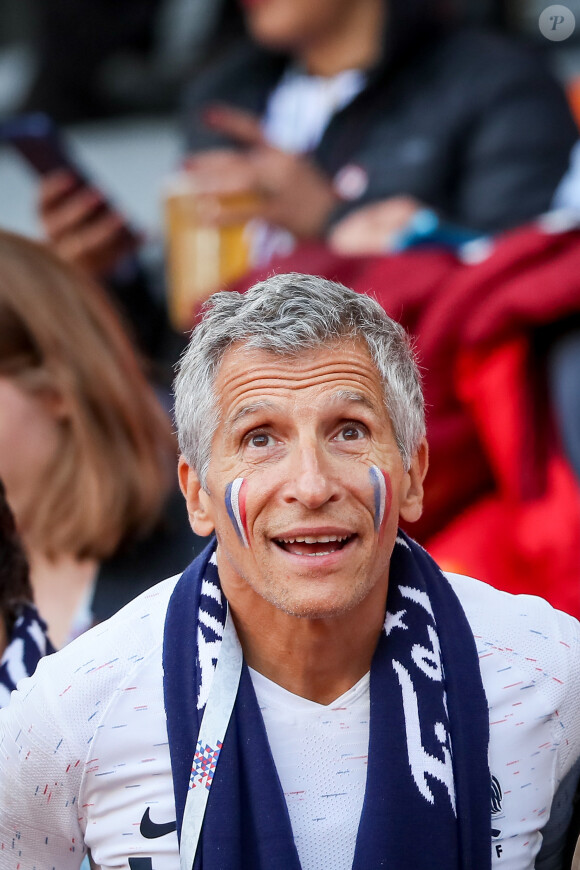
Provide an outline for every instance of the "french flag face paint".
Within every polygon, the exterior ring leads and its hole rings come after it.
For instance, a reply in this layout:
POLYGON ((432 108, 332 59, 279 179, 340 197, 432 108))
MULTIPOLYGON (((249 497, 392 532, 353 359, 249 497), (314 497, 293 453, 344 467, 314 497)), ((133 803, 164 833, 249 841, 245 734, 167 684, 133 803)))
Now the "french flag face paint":
POLYGON ((391 487, 389 475, 373 464, 369 469, 369 474, 373 488, 374 500, 374 523, 375 531, 381 531, 384 523, 389 513, 391 504, 391 487))
POLYGON ((245 547, 249 547, 249 543, 246 522, 246 501, 247 481, 243 478, 237 478, 227 486, 225 493, 225 501, 227 512, 242 543, 245 547))

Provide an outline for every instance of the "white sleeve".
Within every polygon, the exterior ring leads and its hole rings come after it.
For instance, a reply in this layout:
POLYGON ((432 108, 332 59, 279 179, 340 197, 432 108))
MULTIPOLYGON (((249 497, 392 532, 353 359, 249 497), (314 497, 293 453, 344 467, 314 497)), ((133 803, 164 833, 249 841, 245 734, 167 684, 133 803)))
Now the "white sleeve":
POLYGON ((80 782, 86 761, 86 747, 79 746, 75 739, 65 735, 68 729, 58 727, 64 719, 57 715, 60 705, 50 696, 51 690, 57 695, 65 689, 53 671, 52 656, 41 662, 35 676, 21 682, 8 707, 0 712, 0 870, 77 870, 85 853, 77 806, 80 782))
POLYGON ((480 668, 490 710, 490 771, 497 778, 501 794, 500 807, 493 810, 494 826, 498 832, 492 843, 492 866, 504 869, 527 866, 545 870, 561 870, 564 850, 580 768, 580 625, 576 619, 553 608, 540 598, 527 595, 508 595, 470 578, 448 575, 470 622, 480 660, 480 668))
POLYGON ((569 835, 569 829, 574 810, 574 803, 580 776, 580 645, 578 625, 575 619, 555 610, 559 624, 560 634, 558 649, 561 658, 562 694, 557 713, 562 732, 558 755, 560 762, 559 770, 561 779, 554 795, 548 821, 542 831, 542 846, 536 860, 535 867, 539 870, 562 870, 564 853, 569 835))
POLYGON ((77 870, 85 854, 84 835, 93 808, 83 800, 85 779, 95 768, 93 745, 110 704, 121 685, 162 637, 167 602, 177 578, 172 578, 145 592, 110 619, 87 632, 60 651, 41 660, 34 675, 20 682, 7 708, 0 710, 0 870, 77 870))
MULTIPOLYGON (((557 785, 569 772, 580 756, 580 623, 573 617, 555 609, 540 597, 526 595, 512 595, 495 589, 477 580, 455 574, 446 574, 460 600, 471 626, 480 655, 480 664, 482 668, 493 651, 494 660, 501 658, 508 665, 517 666, 527 677, 528 682, 545 701, 545 711, 551 715, 553 734, 553 748, 557 753, 557 785)), ((498 669, 485 674, 484 683, 488 699, 496 689, 495 683, 501 684, 501 670, 498 664, 498 669)))
POLYGON ((565 777, 577 763, 580 757, 580 627, 577 620, 566 614, 556 611, 560 632, 558 649, 562 662, 561 666, 563 677, 561 688, 561 698, 557 710, 564 735, 561 744, 560 756, 561 760, 560 777, 565 777))

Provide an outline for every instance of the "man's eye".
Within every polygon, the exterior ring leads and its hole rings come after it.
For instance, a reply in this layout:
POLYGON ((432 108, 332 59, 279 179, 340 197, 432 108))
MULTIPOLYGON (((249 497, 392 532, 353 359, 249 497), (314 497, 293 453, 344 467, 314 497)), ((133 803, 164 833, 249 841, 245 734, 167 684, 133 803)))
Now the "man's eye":
POLYGON ((262 448, 265 447, 272 446, 274 442, 272 436, 266 433, 255 433, 249 437, 248 442, 252 447, 262 448))
POLYGON ((362 426, 350 424, 343 427, 337 435, 337 440, 342 441, 355 441, 365 437, 365 431, 362 426))

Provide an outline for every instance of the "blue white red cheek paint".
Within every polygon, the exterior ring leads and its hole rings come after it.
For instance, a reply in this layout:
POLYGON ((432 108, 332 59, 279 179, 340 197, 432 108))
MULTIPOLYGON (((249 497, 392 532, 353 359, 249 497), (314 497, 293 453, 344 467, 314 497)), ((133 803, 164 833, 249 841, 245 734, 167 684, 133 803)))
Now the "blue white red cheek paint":
POLYGON ((246 503, 247 481, 243 478, 237 478, 226 487, 225 496, 226 509, 241 542, 245 547, 249 547, 249 537, 247 532, 246 517, 246 503))
POLYGON ((373 489, 374 501, 374 527, 376 532, 381 531, 390 511, 392 498, 391 493, 391 484, 389 475, 377 466, 374 465, 369 468, 369 473, 373 489))

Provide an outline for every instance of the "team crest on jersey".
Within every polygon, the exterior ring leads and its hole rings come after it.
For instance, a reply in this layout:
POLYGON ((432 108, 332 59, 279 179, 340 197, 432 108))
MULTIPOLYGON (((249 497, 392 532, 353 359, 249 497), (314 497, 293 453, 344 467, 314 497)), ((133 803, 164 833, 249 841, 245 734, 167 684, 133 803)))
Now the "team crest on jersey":
MULTIPOLYGON (((492 775, 491 780, 491 810, 492 818, 502 815, 502 804, 503 794, 500 782, 496 777, 492 775)), ((497 838, 501 836, 501 830, 492 826, 492 837, 497 838)))

